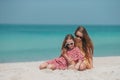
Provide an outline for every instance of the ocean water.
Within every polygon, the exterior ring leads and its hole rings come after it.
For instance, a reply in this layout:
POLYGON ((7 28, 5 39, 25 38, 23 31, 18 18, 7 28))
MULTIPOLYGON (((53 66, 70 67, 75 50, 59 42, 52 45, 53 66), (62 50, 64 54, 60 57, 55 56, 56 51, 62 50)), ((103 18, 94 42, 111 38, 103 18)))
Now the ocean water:
MULTIPOLYGON (((74 35, 74 32, 78 26, 79 25, 34 25, 10 24, 0 24, 0 63, 11 62, 19 62, 32 61, 36 61, 47 60, 55 58, 59 56, 61 52, 61 49, 62 43, 66 34, 70 34, 69 33, 74 35)), ((120 25, 83 25, 87 30, 89 35, 91 38, 94 45, 94 55, 95 57, 114 56, 120 56, 120 25)))

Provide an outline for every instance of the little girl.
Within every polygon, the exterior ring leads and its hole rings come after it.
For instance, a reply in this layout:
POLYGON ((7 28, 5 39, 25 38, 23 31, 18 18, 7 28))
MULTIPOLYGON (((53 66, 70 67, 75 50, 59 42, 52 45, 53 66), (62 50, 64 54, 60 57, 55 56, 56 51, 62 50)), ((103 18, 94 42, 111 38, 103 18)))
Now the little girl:
POLYGON ((54 59, 41 64, 39 68, 42 69, 48 68, 53 70, 56 69, 62 69, 63 70, 69 68, 70 69, 74 69, 78 70, 81 63, 84 58, 82 54, 81 53, 79 48, 75 46, 74 41, 75 43, 74 38, 71 34, 68 34, 65 38, 62 45, 62 52, 60 57, 54 59))

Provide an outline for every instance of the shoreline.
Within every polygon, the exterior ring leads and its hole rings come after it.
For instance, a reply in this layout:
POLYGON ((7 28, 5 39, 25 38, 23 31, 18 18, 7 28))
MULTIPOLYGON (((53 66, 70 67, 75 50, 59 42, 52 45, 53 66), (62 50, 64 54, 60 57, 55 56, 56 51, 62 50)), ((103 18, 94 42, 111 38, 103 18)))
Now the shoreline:
POLYGON ((48 70, 50 69, 39 70, 39 65, 43 62, 45 61, 40 61, 26 62, 22 62, 6 63, 0 63, 0 80, 120 80, 120 56, 111 56, 109 57, 95 57, 93 58, 93 62, 94 68, 89 70, 82 71, 70 70, 48 70))

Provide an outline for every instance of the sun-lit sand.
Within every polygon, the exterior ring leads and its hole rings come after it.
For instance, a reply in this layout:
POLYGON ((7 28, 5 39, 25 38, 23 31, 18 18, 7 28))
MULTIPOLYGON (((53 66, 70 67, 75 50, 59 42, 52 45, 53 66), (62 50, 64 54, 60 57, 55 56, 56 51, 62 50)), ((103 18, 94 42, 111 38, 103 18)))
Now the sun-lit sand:
POLYGON ((120 56, 116 57, 95 57, 94 60, 94 68, 90 70, 81 71, 71 70, 55 70, 53 71, 48 69, 40 70, 39 70, 38 66, 39 68, 40 63, 44 62, 43 61, 37 62, 25 62, 9 63, 0 63, 0 80, 120 80, 120 56))

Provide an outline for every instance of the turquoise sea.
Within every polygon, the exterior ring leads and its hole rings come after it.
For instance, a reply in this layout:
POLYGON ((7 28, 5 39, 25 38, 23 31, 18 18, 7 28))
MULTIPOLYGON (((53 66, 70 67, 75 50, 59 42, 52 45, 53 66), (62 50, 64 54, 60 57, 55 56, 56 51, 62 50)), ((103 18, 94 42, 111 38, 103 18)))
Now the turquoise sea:
MULTIPOLYGON (((0 63, 11 62, 17 62, 34 61, 38 61, 52 59, 59 56, 60 54, 62 42, 65 36, 65 35, 70 33, 74 35, 74 32, 78 26, 79 25, 31 25, 33 24, 29 25, 25 24, 24 25, 20 24, 0 24, 0 63)), ((94 55, 95 57, 114 56, 120 56, 120 25, 83 25, 87 30, 93 42, 94 46, 94 55)))

